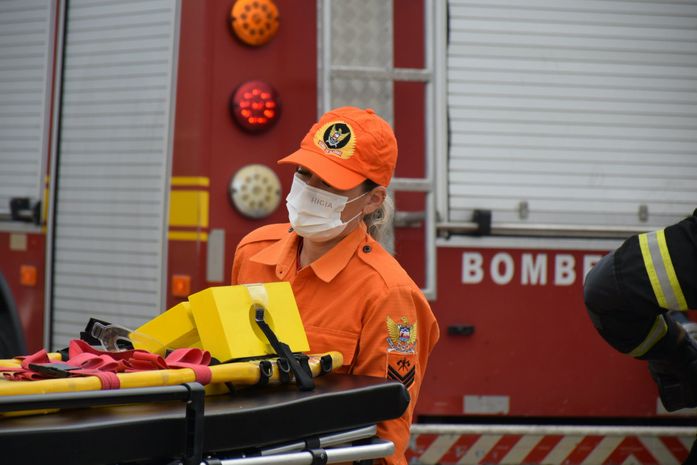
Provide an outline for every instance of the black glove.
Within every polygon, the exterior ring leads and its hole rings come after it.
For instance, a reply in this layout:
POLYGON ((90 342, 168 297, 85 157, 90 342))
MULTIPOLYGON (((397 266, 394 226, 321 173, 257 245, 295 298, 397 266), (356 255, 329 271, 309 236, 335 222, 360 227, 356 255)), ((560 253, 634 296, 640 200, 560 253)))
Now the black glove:
POLYGON ((655 360, 649 360, 648 367, 652 377, 657 385, 660 397, 666 410, 671 412, 679 409, 697 407, 697 343, 687 332, 683 331, 670 358, 655 360))

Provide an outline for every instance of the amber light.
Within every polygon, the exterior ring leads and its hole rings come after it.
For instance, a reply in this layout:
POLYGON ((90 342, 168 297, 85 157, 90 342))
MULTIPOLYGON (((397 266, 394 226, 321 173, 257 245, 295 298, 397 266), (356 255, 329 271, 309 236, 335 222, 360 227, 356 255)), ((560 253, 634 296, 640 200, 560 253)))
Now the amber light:
POLYGON ((279 118, 280 110, 280 105, 277 92, 268 84, 262 81, 247 81, 239 86, 233 94, 231 101, 231 111, 236 122, 244 129, 251 132, 258 132, 268 129, 274 125, 279 118))
POLYGON ((176 297, 188 297, 191 293, 191 277, 188 275, 172 275, 171 289, 172 295, 176 297))
POLYGON ((30 265, 20 265, 20 284, 24 286, 34 287, 37 283, 37 270, 36 266, 30 265))
POLYGON ((272 0, 237 0, 232 7, 230 14, 231 25, 235 35, 243 42, 252 46, 260 46, 266 44, 277 34, 280 22, 278 8, 272 0))

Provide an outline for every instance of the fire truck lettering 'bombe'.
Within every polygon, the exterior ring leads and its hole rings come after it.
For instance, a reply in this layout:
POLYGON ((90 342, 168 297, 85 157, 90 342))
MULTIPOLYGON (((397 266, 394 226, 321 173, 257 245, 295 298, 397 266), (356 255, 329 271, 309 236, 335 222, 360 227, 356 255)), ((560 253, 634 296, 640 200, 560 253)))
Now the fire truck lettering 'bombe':
POLYGON ((521 285, 542 286, 549 284, 556 286, 567 286, 574 285, 578 279, 584 277, 590 269, 603 255, 598 254, 583 254, 579 270, 574 255, 568 254, 524 253, 519 256, 519 261, 515 262, 511 254, 504 252, 495 253, 489 262, 485 263, 482 253, 477 252, 463 252, 462 257, 462 283, 467 284, 478 284, 487 278, 499 285, 506 285, 515 280, 521 285))

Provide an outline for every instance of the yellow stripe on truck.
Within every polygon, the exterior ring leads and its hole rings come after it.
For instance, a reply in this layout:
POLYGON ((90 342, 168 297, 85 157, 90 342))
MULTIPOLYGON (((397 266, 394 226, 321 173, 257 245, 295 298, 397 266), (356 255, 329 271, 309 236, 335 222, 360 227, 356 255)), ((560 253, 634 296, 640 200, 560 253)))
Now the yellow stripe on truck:
POLYGON ((171 178, 171 186, 182 187, 209 187, 210 183, 209 178, 205 177, 192 177, 179 176, 171 178))
POLYGON ((210 206, 209 193, 210 181, 208 177, 186 176, 176 176, 171 178, 171 186, 169 206, 169 221, 168 240, 204 242, 208 242, 209 212, 210 206))
POLYGON ((168 230, 168 239, 171 240, 187 241, 208 242, 208 232, 186 231, 176 231, 168 230))
POLYGON ((189 227, 208 228, 209 206, 209 194, 207 191, 179 190, 172 190, 170 197, 170 208, 169 227, 189 227))

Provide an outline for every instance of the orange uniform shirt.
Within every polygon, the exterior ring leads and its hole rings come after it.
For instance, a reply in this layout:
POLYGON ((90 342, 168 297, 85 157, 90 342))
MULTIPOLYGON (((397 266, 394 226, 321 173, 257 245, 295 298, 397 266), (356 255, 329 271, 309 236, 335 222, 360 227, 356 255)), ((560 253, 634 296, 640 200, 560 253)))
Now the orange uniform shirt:
POLYGON ((342 352, 345 364, 338 372, 395 379, 403 382, 408 389, 411 397, 410 405, 402 417, 378 425, 378 436, 394 441, 396 453, 387 459, 388 464, 406 465, 405 452, 409 439, 409 430, 415 405, 429 356, 439 336, 438 325, 428 303, 420 290, 394 258, 366 232, 365 224, 361 223, 359 227, 323 256, 304 268, 297 270, 297 251, 299 236, 291 230, 289 224, 276 224, 259 228, 245 237, 237 247, 232 270, 232 284, 287 281, 291 284, 312 351, 318 353, 334 350, 342 352))

